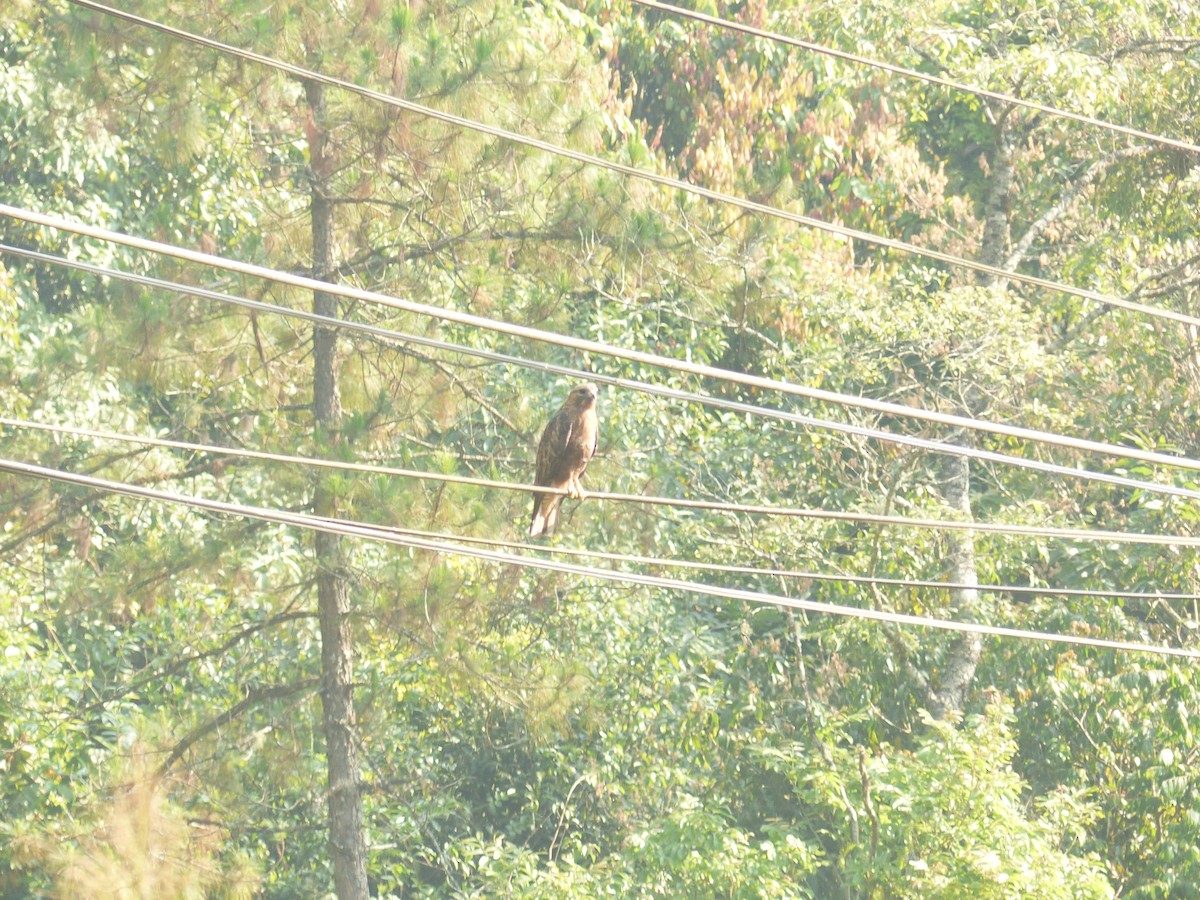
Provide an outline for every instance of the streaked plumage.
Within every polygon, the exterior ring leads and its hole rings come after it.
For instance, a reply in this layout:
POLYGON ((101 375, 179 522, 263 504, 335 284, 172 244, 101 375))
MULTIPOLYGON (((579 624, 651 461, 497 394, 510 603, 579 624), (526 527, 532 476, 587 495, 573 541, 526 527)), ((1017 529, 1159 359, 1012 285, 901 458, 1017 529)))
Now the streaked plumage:
MULTIPOLYGON (((581 499, 585 496, 580 479, 596 449, 598 437, 598 421, 596 409, 598 390, 594 384, 583 384, 572 389, 563 405, 547 424, 539 443, 537 454, 535 484, 566 490, 572 498, 581 499)), ((554 531, 563 494, 534 494, 533 517, 529 532, 531 538, 554 531)))

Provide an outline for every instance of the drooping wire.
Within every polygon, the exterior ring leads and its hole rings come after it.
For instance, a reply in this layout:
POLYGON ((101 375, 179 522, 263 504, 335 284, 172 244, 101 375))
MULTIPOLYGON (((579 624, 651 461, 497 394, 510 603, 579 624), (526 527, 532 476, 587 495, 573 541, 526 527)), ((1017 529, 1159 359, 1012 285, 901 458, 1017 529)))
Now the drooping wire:
MULTIPOLYGON (((449 533, 433 533, 373 523, 374 528, 397 533, 493 547, 581 557, 656 567, 693 569, 731 574, 932 589, 973 589, 986 592, 1141 600, 1200 600, 1200 594, 1157 591, 1136 591, 999 584, 959 583, 941 580, 905 579, 746 566, 525 543, 449 533)), ((923 520, 816 509, 759 506, 604 492, 588 492, 590 501, 644 503, 679 508, 696 508, 742 514, 778 515, 908 527, 978 531, 1000 534, 1059 538, 1114 543, 1146 543, 1200 547, 1200 537, 1158 535, 947 521, 923 520)), ((265 452, 162 438, 142 437, 101 430, 0 417, 0 427, 41 431, 53 434, 119 442, 228 457, 361 473, 381 477, 397 477, 526 492, 567 494, 564 489, 379 465, 265 452)))
POLYGON ((349 521, 226 502, 94 477, 10 459, 0 459, 0 471, 20 476, 51 480, 115 494, 183 505, 216 513, 242 517, 407 547, 442 554, 462 556, 508 565, 692 594, 899 625, 1128 652, 1200 659, 1200 650, 1070 634, 1044 632, 943 619, 810 600, 639 573, 624 572, 490 550, 393 532, 349 521))
POLYGON ((1011 105, 1029 109, 1058 118, 1066 119, 1119 134, 1193 153, 1200 153, 1200 145, 1184 140, 1170 137, 1115 123, 1002 92, 978 87, 962 82, 864 56, 780 33, 654 0, 630 0, 630 2, 675 16, 690 19, 708 25, 787 45, 861 66, 871 67, 907 78, 918 80, 1011 105))
MULTIPOLYGON (((593 501, 642 504, 750 515, 800 518, 871 525, 1077 541, 1179 547, 1200 547, 1200 536, 1178 535, 908 517, 837 510, 655 496, 600 491, 588 493, 593 501)), ((397 467, 373 463, 352 462, 192 442, 160 437, 130 435, 117 432, 26 420, 0 416, 0 426, 199 453, 384 476, 523 492, 567 494, 565 489, 469 476, 397 467)))
MULTIPOLYGON (((388 307, 459 324, 603 356, 607 356, 838 405, 1035 442, 1192 471, 1200 471, 1200 460, 1022 427, 807 386, 556 333, 455 310, 397 298, 373 291, 324 281, 96 227, 0 203, 0 214, 28 222, 244 275, 388 307)), ((1149 490, 1148 481, 1139 484, 1149 490)))
POLYGON ((678 179, 601 158, 503 128, 489 125, 406 100, 312 70, 237 47, 89 0, 67 0, 72 4, 138 25, 234 57, 266 66, 297 78, 321 83, 452 125, 582 163, 692 194, 711 201, 774 217, 810 228, 970 270, 1123 309, 1199 327, 1200 318, 1186 314, 1002 268, 896 239, 874 234, 703 187, 678 179))
POLYGON ((300 319, 324 326, 368 335, 375 339, 403 344, 412 344, 548 373, 598 382, 682 402, 695 403, 742 414, 766 418, 945 454, 1018 467, 1049 474, 1191 499, 1200 499, 1200 491, 1188 488, 1070 466, 838 421, 691 392, 631 379, 608 375, 444 341, 344 319, 334 318, 216 291, 68 259, 36 251, 0 244, 0 252, 165 291, 222 302, 259 312, 300 319))
POLYGON ((620 553, 554 545, 542 545, 440 532, 434 533, 394 526, 374 525, 382 530, 413 536, 493 547, 641 565, 653 568, 689 569, 731 575, 749 575, 795 580, 940 590, 974 590, 979 592, 1106 599, 1177 601, 1192 601, 1200 599, 1200 594, 1183 592, 1137 591, 1073 588, 990 583, 969 583, 924 579, 910 579, 728 564, 620 553))

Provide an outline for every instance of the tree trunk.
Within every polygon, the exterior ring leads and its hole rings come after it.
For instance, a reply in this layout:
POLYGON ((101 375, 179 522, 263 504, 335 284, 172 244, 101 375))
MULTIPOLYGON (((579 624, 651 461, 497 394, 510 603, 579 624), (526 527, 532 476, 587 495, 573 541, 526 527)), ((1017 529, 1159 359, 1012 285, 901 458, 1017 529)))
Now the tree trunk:
MULTIPOLYGON (((1010 240, 1010 213, 1013 172, 1011 138, 1007 126, 1007 110, 1002 110, 994 117, 995 143, 989 160, 991 178, 984 213, 984 229, 980 257, 981 261, 992 266, 1001 266, 1007 257, 1010 240)), ((928 699, 931 714, 939 719, 964 707, 981 655, 983 642, 978 634, 963 632, 955 640, 939 677, 931 682, 928 699)), ((970 460, 964 457, 945 457, 941 491, 946 504, 969 522, 972 518, 970 495, 970 460)), ((955 532, 948 536, 947 566, 950 580, 965 585, 978 583, 973 532, 955 532)), ((951 590, 953 615, 960 620, 977 621, 979 612, 979 592, 970 586, 951 590)), ((964 399, 960 414, 978 415, 982 410, 971 408, 972 387, 966 384, 960 392, 964 399)), ((998 283, 996 276, 980 272, 976 282, 985 287, 998 283)), ((970 443, 971 435, 960 429, 950 437, 955 443, 970 443)))
MULTIPOLYGON (((989 159, 990 181, 984 214, 984 229, 980 251, 980 261, 990 266, 999 267, 1003 266, 1008 256, 1010 241, 1011 192, 1014 175, 1012 156, 1012 139, 1007 125, 1008 109, 997 114, 994 128, 995 140, 989 159)), ((986 287, 996 283, 997 277, 987 273, 977 273, 977 283, 986 287)))
MULTIPOLYGON (((929 696, 930 713, 937 718, 943 718, 948 712, 962 710, 981 655, 982 647, 981 635, 964 631, 954 641, 946 663, 929 696)), ((964 457, 946 457, 941 491, 947 504, 969 520, 971 516, 970 493, 970 461, 964 457)), ((973 532, 952 532, 948 538, 948 567, 950 581, 968 585, 978 583, 973 532)), ((977 619, 979 594, 975 588, 953 588, 951 595, 954 617, 966 620, 977 619)), ((961 431, 953 437, 956 442, 965 440, 966 436, 961 431)))
MULTIPOLYGON (((365 900, 368 896, 365 843, 359 777, 356 719, 353 701, 353 643, 348 621, 349 594, 340 536, 317 532, 315 537, 318 607, 322 659, 321 688, 328 780, 329 833, 336 895, 340 900, 365 900)), ((312 172, 311 211, 314 277, 326 279, 333 270, 332 226, 333 216, 329 193, 331 167, 326 138, 324 89, 319 83, 304 84, 310 116, 309 141, 312 172)), ((338 440, 342 411, 337 384, 336 330, 315 326, 313 407, 316 437, 321 443, 338 440)), ((323 476, 319 476, 314 495, 314 510, 317 516, 336 516, 335 500, 323 476)), ((336 299, 325 292, 314 292, 313 312, 330 317, 338 315, 336 299)))

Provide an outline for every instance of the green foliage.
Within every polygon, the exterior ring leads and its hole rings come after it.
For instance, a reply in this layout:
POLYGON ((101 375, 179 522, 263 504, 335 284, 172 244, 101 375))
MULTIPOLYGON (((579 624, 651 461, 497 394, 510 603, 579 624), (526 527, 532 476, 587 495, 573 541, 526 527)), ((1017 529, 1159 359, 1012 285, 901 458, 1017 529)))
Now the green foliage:
MULTIPOLYGON (((370 879, 378 896, 1171 897, 1200 892, 1192 669, 1158 660, 989 639, 961 720, 930 721, 928 689, 958 652, 952 637, 536 572, 466 558, 346 542, 370 879)), ((16 3, 0 12, 0 184, 5 201, 296 272, 310 270, 310 141, 328 136, 338 278, 414 300, 794 382, 1196 455, 1197 364, 1191 332, 1009 285, 980 286, 952 271, 719 207, 328 90, 326 121, 315 123, 298 82, 62 4, 16 3)), ((311 538, 295 531, 4 476, 0 489, 0 894, 88 894, 101 882, 160 896, 320 896, 331 882, 311 538)), ((624 4, 351 2, 337 7, 142 1, 130 9, 380 90, 611 158, 960 255, 978 255, 998 150, 998 106, 624 4)), ((569 379, 398 342, 348 336, 339 341, 341 434, 312 437, 311 329, 305 324, 127 286, 8 256, 0 264, 0 403, 6 416, 527 482, 538 433, 569 379)), ((1175 37, 1196 33, 1196 12, 1175 3, 891 3, 701 3, 706 11, 1169 133, 1197 134, 1197 73, 1175 37)), ((601 441, 586 482, 598 490, 937 517, 948 515, 929 454, 604 386, 601 441)), ((1013 171, 1005 239, 1021 271, 1192 310, 1198 180, 1192 160, 1170 150, 1111 155, 1110 139, 1024 111, 1007 112, 1013 171)), ((521 539, 528 496, 485 488, 227 459, 3 428, 0 455, 236 502, 308 511, 318 477, 347 518, 484 539, 521 539)), ((945 580, 954 546, 942 533, 588 501, 565 505, 561 532, 547 544, 772 568, 945 580)), ((1191 534, 1200 515, 1193 502, 977 464, 970 484, 973 515, 991 521, 1191 534)), ((1017 584, 1189 592, 1200 584, 1194 550, 976 537, 978 577, 1017 584)), ((341 314, 373 325, 729 399, 910 431, 916 426, 441 324, 388 308, 343 303, 341 314)), ((979 603, 980 618, 1020 627, 1196 646, 1196 611, 1181 602, 1043 598, 1018 591, 979 603)), ((4 220, 0 240, 304 308, 309 296, 4 220)), ((957 618, 951 593, 712 570, 689 577, 814 600, 957 618)), ((1114 461, 1112 471, 1194 487, 1190 476, 1114 461)), ((1021 456, 1044 451, 997 437, 978 445, 1021 456)))
MULTIPOLYGON (((1025 669, 1033 675, 1024 680, 1022 691, 1029 699, 1017 711, 1023 737, 1019 760, 1037 760, 1023 765, 1035 790, 1084 789, 1097 798, 1095 830, 1078 834, 1081 840, 1105 857, 1113 881, 1123 884, 1129 896, 1148 898, 1188 895, 1200 885, 1200 868, 1195 851, 1200 824, 1195 814, 1199 786, 1186 761, 1193 757, 1196 745, 1189 711, 1196 701, 1197 681, 1192 667, 1146 659, 1116 660, 1100 656, 1066 654, 1025 669), (1110 789, 1117 783, 1124 786, 1118 794, 1110 789), (1114 845, 1123 848, 1119 854, 1109 852, 1114 845), (1142 840, 1153 833, 1155 841, 1142 840)), ((1113 611, 1113 619, 1126 614, 1113 611)))
POLYGON ((959 727, 926 719, 927 730, 911 749, 883 745, 872 752, 839 748, 833 752, 834 771, 815 768, 805 758, 806 749, 762 751, 768 763, 786 773, 804 799, 822 810, 831 823, 857 809, 849 820, 855 836, 837 863, 847 889, 864 896, 915 897, 958 896, 965 892, 980 896, 1111 897, 1113 892, 1104 877, 1098 857, 1075 856, 1059 848, 1076 840, 1094 813, 1078 792, 1046 796, 1031 817, 1024 797, 1025 787, 1010 766, 1017 748, 1010 730, 1011 709, 993 703, 959 727))

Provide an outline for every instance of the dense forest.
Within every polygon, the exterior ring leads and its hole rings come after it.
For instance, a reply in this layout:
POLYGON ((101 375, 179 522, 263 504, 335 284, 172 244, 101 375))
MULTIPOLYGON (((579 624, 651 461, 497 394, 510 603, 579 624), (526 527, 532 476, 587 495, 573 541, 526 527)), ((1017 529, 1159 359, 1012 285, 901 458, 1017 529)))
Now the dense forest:
POLYGON ((6 0, 0 23, 0 896, 121 897, 1200 897, 1200 146, 1200 7, 1184 0, 885 0, 694 0, 685 12, 638 0, 329 0, 112 0, 126 16, 87 0, 6 0), (598 385, 599 445, 554 534, 530 539, 531 492, 541 431, 574 386, 598 385))

